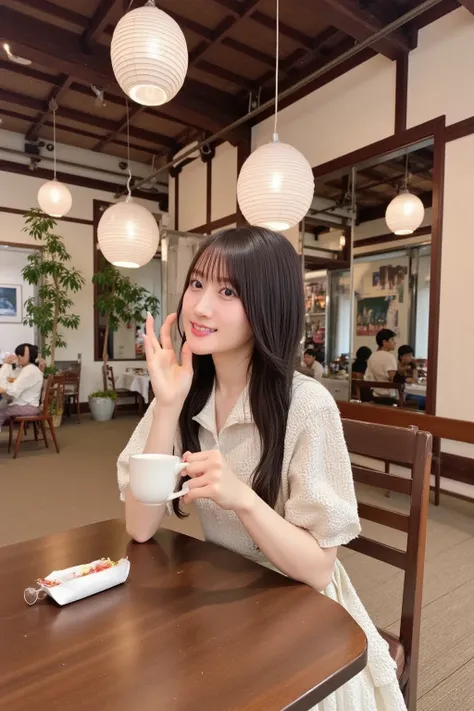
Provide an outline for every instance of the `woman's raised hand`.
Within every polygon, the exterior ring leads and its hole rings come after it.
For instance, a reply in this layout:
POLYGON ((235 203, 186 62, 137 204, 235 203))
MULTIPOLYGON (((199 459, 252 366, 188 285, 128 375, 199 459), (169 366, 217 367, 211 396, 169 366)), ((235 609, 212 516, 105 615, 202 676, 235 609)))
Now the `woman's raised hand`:
POLYGON ((184 344, 182 351, 182 365, 178 363, 171 341, 171 329, 176 320, 176 313, 168 315, 160 330, 161 346, 156 336, 154 328, 154 319, 150 314, 146 321, 146 333, 144 337, 144 345, 148 369, 157 405, 168 407, 175 406, 181 410, 190 389, 193 377, 192 354, 188 345, 184 344))

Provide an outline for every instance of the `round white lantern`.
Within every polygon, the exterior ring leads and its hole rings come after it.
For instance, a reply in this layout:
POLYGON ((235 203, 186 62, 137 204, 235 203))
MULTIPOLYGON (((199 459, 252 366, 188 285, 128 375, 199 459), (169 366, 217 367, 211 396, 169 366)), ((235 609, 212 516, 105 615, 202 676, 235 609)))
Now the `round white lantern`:
POLYGON ((156 253, 159 242, 159 230, 157 222, 151 213, 144 207, 130 200, 110 206, 103 214, 98 225, 98 243, 104 257, 116 267, 135 268, 141 267, 150 261, 156 253))
POLYGON ((311 167, 305 157, 292 146, 275 140, 256 149, 246 160, 239 175, 237 186, 237 199, 243 215, 250 224, 264 227, 277 231, 284 231, 298 224, 306 215, 313 199, 314 189, 314 180, 311 167))
POLYGON ((50 216, 59 218, 64 216, 70 211, 72 204, 72 196, 67 186, 56 180, 52 180, 45 183, 40 187, 37 198, 40 207, 42 211, 50 216))
POLYGON ((397 235, 408 235, 413 233, 422 223, 424 216, 424 207, 422 201, 416 196, 406 190, 397 195, 389 204, 386 210, 385 217, 387 225, 392 232, 397 235))
POLYGON ((134 101, 145 106, 159 106, 171 100, 182 87, 188 67, 188 52, 185 38, 181 29, 174 19, 154 5, 154 1, 150 0, 145 6, 130 11, 121 18, 114 31, 111 44, 111 58, 113 70, 118 83, 124 92, 134 101))

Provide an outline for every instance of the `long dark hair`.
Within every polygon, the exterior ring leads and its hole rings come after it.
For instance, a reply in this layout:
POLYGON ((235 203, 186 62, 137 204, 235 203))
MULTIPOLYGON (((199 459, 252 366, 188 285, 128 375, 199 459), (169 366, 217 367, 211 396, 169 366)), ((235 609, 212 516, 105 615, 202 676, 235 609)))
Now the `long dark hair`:
MULTIPOLYGON (((224 280, 232 285, 241 300, 253 333, 254 347, 249 366, 249 396, 252 415, 261 437, 262 455, 252 477, 252 487, 257 494, 273 508, 277 501, 281 486, 281 475, 286 427, 291 397, 295 359, 304 324, 304 294, 301 262, 294 248, 283 235, 258 227, 231 228, 207 238, 195 256, 189 269, 182 296, 177 310, 179 323, 182 310, 184 293, 187 289, 193 272, 197 269, 209 279, 224 280)), ((199 424, 192 419, 203 409, 211 393, 216 375, 212 355, 193 356, 194 375, 190 391, 182 409, 179 422, 183 451, 200 451, 199 424)), ((176 499, 172 506, 179 517, 183 515, 179 508, 179 503, 176 499)))

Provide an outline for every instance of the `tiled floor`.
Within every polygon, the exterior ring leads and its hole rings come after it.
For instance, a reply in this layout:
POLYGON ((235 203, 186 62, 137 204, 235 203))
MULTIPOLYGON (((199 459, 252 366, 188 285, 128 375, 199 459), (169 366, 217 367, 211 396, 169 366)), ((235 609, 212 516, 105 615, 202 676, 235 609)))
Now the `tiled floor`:
MULTIPOLYGON (((0 433, 0 546, 52 532, 123 515, 116 486, 115 460, 138 420, 125 416, 108 423, 96 423, 85 416, 82 425, 68 424, 59 430, 61 449, 60 456, 33 443, 25 445, 15 462, 7 455, 5 433, 0 433)), ((474 706, 474 505, 445 496, 439 508, 430 507, 422 622, 418 711, 470 711, 474 706)), ((362 599, 376 624, 397 632, 400 619, 403 574, 395 568, 341 548, 340 557, 362 599)), ((380 540, 403 546, 404 535, 373 524, 371 530, 380 540)), ((171 521, 170 525, 191 535, 202 536, 196 515, 192 515, 183 522, 171 521)), ((404 508, 403 498, 394 495, 389 504, 404 508)), ((364 498, 382 496, 363 491, 364 498)))

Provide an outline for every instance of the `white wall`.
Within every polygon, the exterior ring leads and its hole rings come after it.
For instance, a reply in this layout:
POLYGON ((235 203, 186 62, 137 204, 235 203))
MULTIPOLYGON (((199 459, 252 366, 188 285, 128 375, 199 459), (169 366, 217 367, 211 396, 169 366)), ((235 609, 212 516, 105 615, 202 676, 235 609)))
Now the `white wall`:
MULTIPOLYGON (((316 166, 393 134, 395 102, 395 63, 381 56, 376 56, 281 111, 279 115, 279 137, 282 142, 290 143, 304 154, 312 166, 316 166)), ((252 139, 253 149, 272 139, 273 119, 269 118, 252 128, 252 139)))
POLYGON ((215 156, 212 162, 211 207, 211 221, 219 219, 236 212, 237 206, 236 194, 237 172, 237 148, 228 143, 225 143, 217 147, 215 156))
MULTIPOLYGON (((57 352, 57 360, 72 360, 77 358, 78 353, 82 353, 81 401, 86 401, 89 393, 100 388, 102 382, 101 363, 94 361, 94 329, 93 288, 91 280, 93 275, 93 226, 66 222, 59 220, 57 230, 63 238, 67 249, 72 257, 72 264, 81 271, 86 281, 84 288, 75 297, 74 312, 81 316, 81 323, 78 331, 66 331, 65 338, 68 347, 57 352)), ((43 180, 34 177, 18 175, 0 171, 0 205, 25 210, 37 205, 36 195, 43 180)), ((113 194, 70 185, 73 201, 72 208, 68 216, 93 221, 93 199, 113 202, 113 194)), ((0 241, 6 241, 15 243, 34 244, 34 240, 23 232, 24 222, 22 215, 0 212, 0 241)), ((113 363, 115 374, 123 372, 126 367, 134 365, 133 361, 113 363)), ((151 210, 155 207, 154 203, 146 201, 139 201, 151 210)))
POLYGON ((407 116, 408 128, 445 114, 447 124, 456 122, 474 114, 474 93, 472 89, 472 78, 474 71, 474 16, 462 7, 419 31, 418 48, 411 52, 409 57, 408 107, 407 116))
POLYGON ((206 195, 207 185, 206 166, 200 158, 193 161, 184 167, 179 175, 179 213, 178 230, 186 232, 198 227, 206 223, 206 195))
MULTIPOLYGON (((462 368, 462 375, 454 377, 453 368, 458 359, 474 351, 474 331, 470 324, 470 292, 474 246, 472 238, 472 167, 474 163, 474 135, 449 142, 446 146, 443 218, 443 249, 442 253, 437 404, 437 415, 474 421, 474 371, 471 367, 462 368)), ((465 8, 460 8, 420 31, 418 48, 410 54, 408 94, 408 125, 412 126, 444 114, 448 125, 474 115, 474 92, 471 87, 474 70, 474 18, 465 8)), ((443 450, 474 458, 474 445, 443 441, 443 450)))
MULTIPOLYGON (((28 256, 33 253, 30 249, 0 248, 0 285, 4 286, 9 285, 16 286, 21 285, 21 308, 20 317, 23 319, 25 315, 23 305, 27 299, 34 297, 35 293, 35 287, 23 282, 22 275, 22 270, 27 265, 28 256)), ((35 339, 35 328, 21 323, 12 323, 0 322, 0 352, 13 352, 15 347, 22 343, 34 343, 35 339)), ((0 243, 4 238, 0 232, 0 243)))

